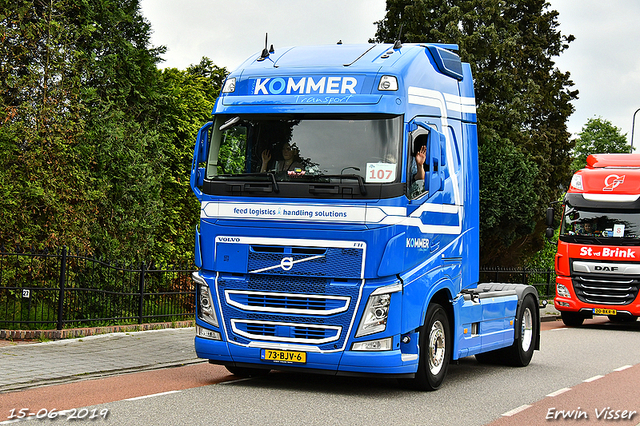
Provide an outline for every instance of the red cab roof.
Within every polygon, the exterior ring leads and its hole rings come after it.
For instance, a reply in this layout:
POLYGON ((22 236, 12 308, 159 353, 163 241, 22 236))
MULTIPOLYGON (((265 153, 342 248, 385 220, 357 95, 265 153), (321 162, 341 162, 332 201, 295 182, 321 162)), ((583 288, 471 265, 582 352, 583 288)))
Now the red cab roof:
POLYGON ((587 167, 575 173, 570 186, 569 192, 589 194, 602 194, 609 196, 618 197, 623 194, 630 195, 636 195, 640 194, 640 154, 594 154, 587 157, 587 167))
POLYGON ((616 167, 618 168, 625 167, 640 167, 640 154, 592 154, 587 157, 587 168, 593 168, 616 167))

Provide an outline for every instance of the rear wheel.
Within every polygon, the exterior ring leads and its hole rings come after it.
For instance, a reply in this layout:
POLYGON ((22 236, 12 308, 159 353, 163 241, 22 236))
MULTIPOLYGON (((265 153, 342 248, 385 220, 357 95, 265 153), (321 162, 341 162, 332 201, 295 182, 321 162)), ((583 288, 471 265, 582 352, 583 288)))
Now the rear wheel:
POLYGON ((579 313, 573 312, 562 311, 561 316, 563 323, 567 326, 573 327, 582 325, 583 322, 585 318, 579 313))
POLYGON ((448 371, 449 362, 451 357, 452 343, 450 332, 449 319, 443 307, 436 303, 434 303, 428 307, 425 323, 421 329, 420 346, 420 356, 418 370, 414 379, 403 380, 403 384, 414 389, 431 391, 440 388, 448 371))
POLYGON ((538 309, 533 296, 526 296, 523 301, 517 317, 516 322, 520 328, 519 337, 514 340, 513 344, 509 347, 475 355, 478 362, 486 364, 497 364, 521 367, 527 366, 532 359, 535 348, 535 342, 539 332, 539 328, 538 309))
POLYGON ((523 367, 529 365, 535 349, 535 341, 536 337, 539 333, 539 329, 538 309, 533 297, 529 296, 524 298, 516 324, 520 327, 520 337, 514 341, 513 345, 506 350, 507 364, 519 367, 523 367))

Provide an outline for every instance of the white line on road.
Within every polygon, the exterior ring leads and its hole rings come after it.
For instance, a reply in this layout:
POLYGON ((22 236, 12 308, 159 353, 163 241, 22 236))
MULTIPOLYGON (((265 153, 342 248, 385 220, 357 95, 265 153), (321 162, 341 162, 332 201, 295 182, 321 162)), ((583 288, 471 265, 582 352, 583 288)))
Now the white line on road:
POLYGON ((621 367, 620 367, 612 371, 622 371, 632 367, 632 365, 626 365, 621 367))
POLYGON ((566 392, 572 389, 570 388, 564 388, 560 389, 545 396, 550 397, 554 397, 561 394, 566 392))
POLYGON ((592 382, 605 376, 601 375, 598 375, 593 377, 592 377, 583 381, 583 382, 588 383, 588 382, 592 382))
POLYGON ((530 407, 532 406, 530 405, 523 405, 507 412, 502 414, 502 416, 509 417, 514 415, 525 410, 530 407))
POLYGON ((171 391, 160 393, 148 395, 137 397, 125 399, 127 401, 133 401, 148 398, 177 393, 181 392, 182 391, 174 390, 176 391, 171 391))

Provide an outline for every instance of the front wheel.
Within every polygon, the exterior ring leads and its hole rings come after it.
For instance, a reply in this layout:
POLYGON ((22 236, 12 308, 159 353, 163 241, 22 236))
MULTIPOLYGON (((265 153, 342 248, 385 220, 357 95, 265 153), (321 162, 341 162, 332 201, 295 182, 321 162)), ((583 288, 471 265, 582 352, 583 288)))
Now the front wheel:
POLYGON ((449 363, 451 356, 452 344, 449 321, 448 317, 444 309, 441 305, 435 303, 430 305, 427 311, 425 322, 421 329, 420 344, 420 356, 418 369, 415 378, 402 381, 409 387, 418 390, 434 391, 440 388, 443 383, 448 370, 449 363))
POLYGON ((634 322, 638 319, 637 318, 636 316, 626 315, 608 315, 608 319, 612 322, 617 323, 627 323, 634 322))
POLYGON ((563 322, 566 326, 575 327, 582 325, 585 318, 579 313, 575 312, 561 311, 561 318, 563 322))

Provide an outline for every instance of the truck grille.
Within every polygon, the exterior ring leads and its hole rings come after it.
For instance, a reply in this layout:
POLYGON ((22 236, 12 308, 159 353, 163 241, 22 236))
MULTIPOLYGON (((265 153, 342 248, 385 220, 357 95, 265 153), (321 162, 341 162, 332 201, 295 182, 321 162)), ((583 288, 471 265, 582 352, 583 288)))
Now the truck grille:
POLYGON ((226 302, 230 305, 246 311, 269 312, 275 312, 287 314, 326 315, 331 315, 342 312, 348 309, 350 298, 342 296, 318 296, 298 294, 228 290, 225 292, 226 298, 226 302))
POLYGON ((586 303, 612 305, 627 305, 633 302, 637 297, 640 286, 640 280, 636 277, 596 275, 572 275, 572 281, 576 295, 579 300, 586 303))
POLYGON ((256 238, 223 238, 217 243, 216 252, 221 267, 216 278, 216 284, 223 321, 230 343, 241 345, 297 344, 316 347, 323 352, 344 349, 349 331, 352 327, 361 296, 366 245, 360 242, 331 241, 324 247, 304 247, 304 240, 256 238), (227 257, 233 261, 224 262, 227 257))
POLYGON ((289 343, 322 344, 333 342, 340 339, 341 327, 335 326, 309 326, 304 324, 300 324, 279 322, 270 322, 238 320, 231 320, 233 332, 236 334, 252 340, 263 340, 266 338, 271 341, 281 341, 289 343))

